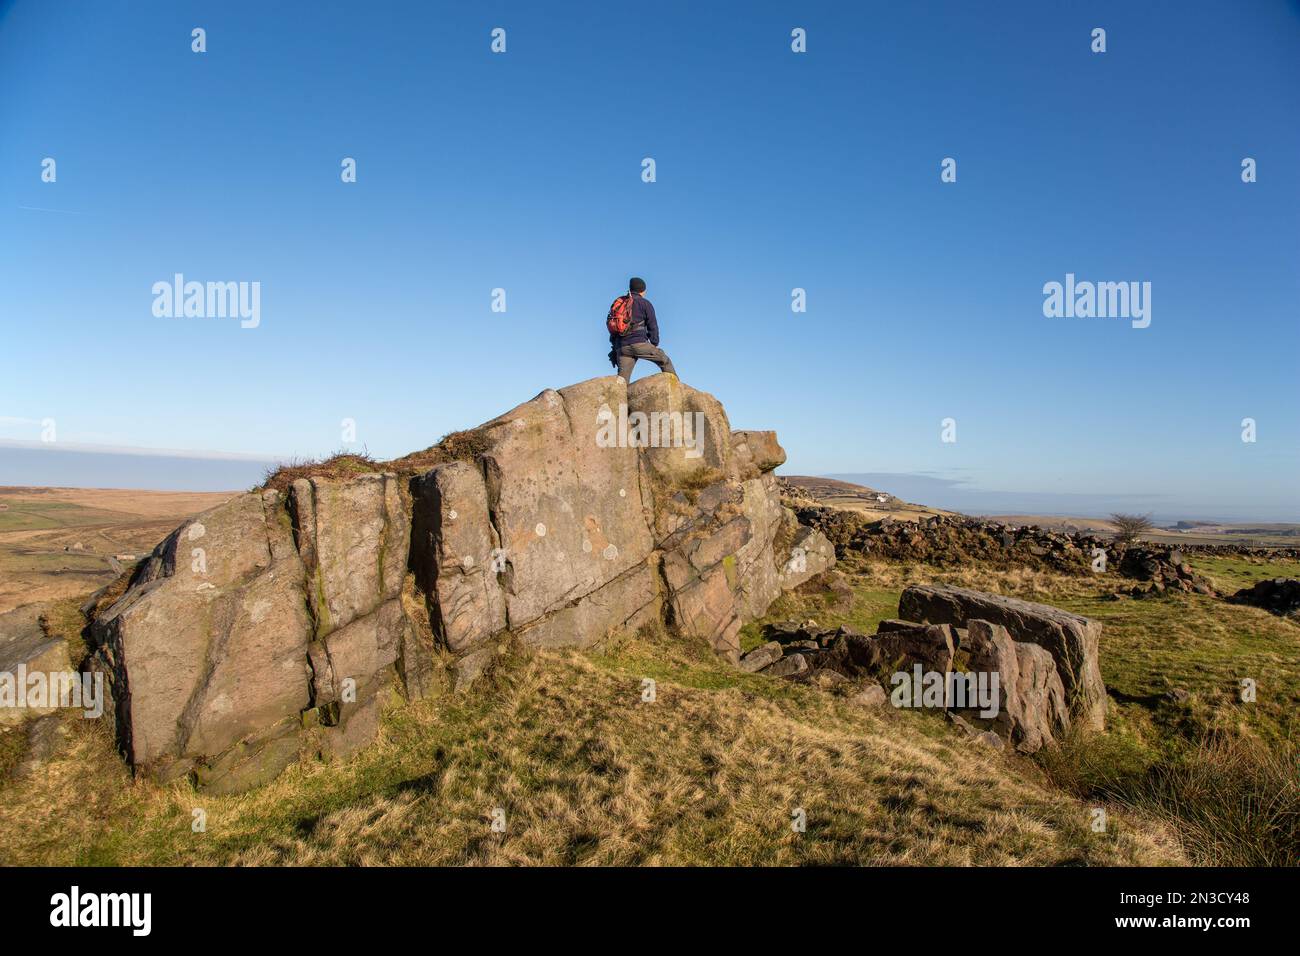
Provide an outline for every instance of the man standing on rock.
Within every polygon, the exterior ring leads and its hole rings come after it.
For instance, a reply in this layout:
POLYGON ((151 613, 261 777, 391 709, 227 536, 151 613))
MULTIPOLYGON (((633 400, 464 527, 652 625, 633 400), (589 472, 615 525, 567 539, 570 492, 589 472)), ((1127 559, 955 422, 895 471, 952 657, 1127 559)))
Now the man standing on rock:
POLYGON ((653 362, 664 372, 677 375, 669 356, 659 346, 659 330, 654 306, 644 296, 646 284, 642 278, 633 277, 629 281, 629 293, 614 300, 607 317, 607 327, 610 336, 611 350, 608 357, 624 381, 629 381, 637 359, 643 359, 653 362))

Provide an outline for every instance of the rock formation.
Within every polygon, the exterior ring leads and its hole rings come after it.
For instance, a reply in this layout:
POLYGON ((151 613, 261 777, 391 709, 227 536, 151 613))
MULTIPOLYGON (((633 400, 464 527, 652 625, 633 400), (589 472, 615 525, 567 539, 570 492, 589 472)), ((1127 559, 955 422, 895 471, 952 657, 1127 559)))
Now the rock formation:
POLYGON ((685 635, 705 639, 724 658, 739 660, 738 632, 745 621, 762 615, 777 596, 834 565, 834 549, 821 533, 801 526, 780 501, 772 471, 786 458, 773 432, 733 431, 718 400, 661 373, 628 385, 613 375, 546 392, 472 431, 472 453, 412 474, 384 471, 347 478, 308 475, 287 489, 245 493, 177 528, 136 570, 124 594, 93 613, 89 667, 105 673, 122 750, 133 766, 166 781, 189 773, 201 787, 228 793, 269 779, 305 752, 349 753, 373 739, 383 698, 393 691, 412 699, 431 692, 448 672, 459 690, 467 686, 508 639, 531 646, 588 645, 659 620, 685 635))
POLYGON ((1240 589, 1231 596, 1230 602, 1258 607, 1283 617, 1292 618, 1300 618, 1300 580, 1280 578, 1260 580, 1250 587, 1240 589))
POLYGON ((769 625, 765 631, 772 640, 740 658, 742 670, 824 684, 824 678, 867 678, 870 705, 880 705, 900 674, 906 676, 916 667, 926 674, 998 675, 996 715, 985 716, 967 701, 943 699, 934 703, 974 737, 989 733, 1029 754, 1060 738, 1075 720, 1092 730, 1104 727, 1105 695, 1097 660, 1100 623, 1052 607, 962 588, 945 586, 910 586, 900 598, 899 619, 881 621, 875 635, 863 635, 849 628, 820 629, 813 625, 769 625))
POLYGON ((1101 624, 1094 620, 1045 605, 953 586, 911 586, 905 590, 900 600, 900 616, 911 620, 968 628, 971 621, 980 620, 1005 628, 1016 641, 1039 645, 1051 656, 1072 712, 1083 725, 1098 730, 1103 729, 1107 695, 1100 673, 1098 654, 1101 624))
POLYGON ((1177 548, 1161 549, 1136 546, 1128 548, 1120 552, 1118 559, 1118 569, 1124 576, 1148 583, 1134 587, 1127 592, 1135 597, 1156 596, 1170 591, 1193 592, 1210 596, 1219 596, 1208 581, 1196 573, 1186 561, 1182 550, 1177 548))

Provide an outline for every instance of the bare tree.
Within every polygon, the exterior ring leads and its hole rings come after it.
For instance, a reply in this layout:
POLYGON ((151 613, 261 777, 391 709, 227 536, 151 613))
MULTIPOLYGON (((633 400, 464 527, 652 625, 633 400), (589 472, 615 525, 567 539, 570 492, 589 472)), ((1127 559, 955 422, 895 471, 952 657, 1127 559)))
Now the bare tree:
POLYGON ((1119 513, 1112 513, 1109 518, 1115 529, 1114 537, 1117 543, 1128 545, 1136 542, 1141 535, 1149 531, 1154 527, 1149 515, 1139 515, 1119 513))

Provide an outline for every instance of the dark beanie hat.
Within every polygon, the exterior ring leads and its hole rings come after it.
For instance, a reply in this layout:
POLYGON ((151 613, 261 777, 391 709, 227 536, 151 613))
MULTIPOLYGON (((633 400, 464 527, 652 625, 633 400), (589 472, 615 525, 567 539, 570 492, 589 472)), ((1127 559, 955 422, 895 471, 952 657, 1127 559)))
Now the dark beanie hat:
POLYGON ((639 293, 643 293, 646 288, 646 284, 644 280, 638 277, 634 277, 629 280, 628 288, 630 292, 639 293))

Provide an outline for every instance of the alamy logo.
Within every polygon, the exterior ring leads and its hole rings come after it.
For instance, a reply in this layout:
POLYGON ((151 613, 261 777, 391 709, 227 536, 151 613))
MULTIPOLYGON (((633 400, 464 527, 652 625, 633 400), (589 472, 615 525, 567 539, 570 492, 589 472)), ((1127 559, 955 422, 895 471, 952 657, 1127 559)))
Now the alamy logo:
POLYGON ((1043 315, 1050 318, 1065 317, 1129 318, 1133 328, 1147 328, 1151 321, 1151 281, 1107 282, 1076 281, 1074 273, 1066 273, 1065 283, 1050 281, 1043 285, 1044 302, 1043 315))
POLYGON ((891 682, 894 686, 890 699, 894 707, 962 709, 979 707, 980 718, 991 719, 998 716, 1000 677, 998 672, 925 672, 918 662, 911 673, 900 671, 891 675, 891 682))
POLYGON ((705 433, 705 416, 703 412, 683 413, 679 411, 629 412, 626 403, 620 403, 617 415, 606 405, 601 406, 596 415, 597 430, 596 441, 598 447, 666 448, 675 447, 685 449, 685 458, 694 459, 702 456, 705 433))
POLYGON ((50 924, 55 927, 130 927, 136 937, 149 936, 151 929, 151 893, 81 893, 78 886, 73 885, 69 893, 56 893, 51 898, 50 924))
POLYGON ((103 673, 56 672, 28 671, 25 663, 19 663, 14 671, 0 672, 0 709, 15 709, 30 708, 44 710, 55 708, 77 708, 82 710, 84 718, 93 719, 103 715, 103 673))
POLYGON ((257 328, 260 323, 260 281, 199 282, 185 280, 183 274, 176 273, 172 282, 159 281, 154 283, 151 290, 154 297, 152 309, 153 315, 160 318, 239 318, 241 328, 257 328))

